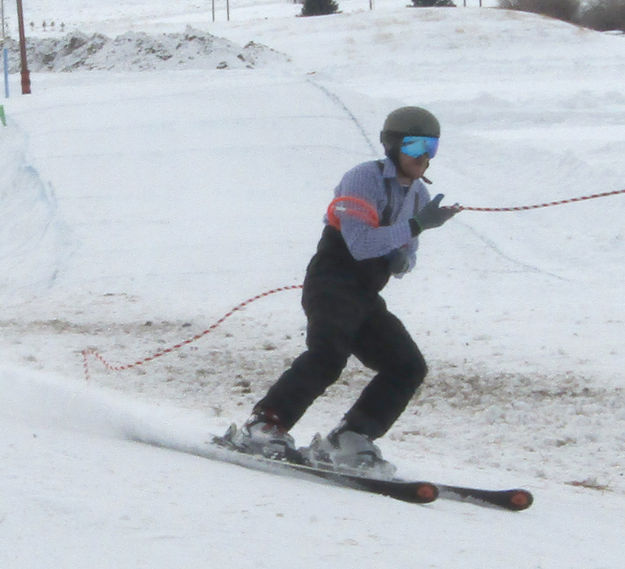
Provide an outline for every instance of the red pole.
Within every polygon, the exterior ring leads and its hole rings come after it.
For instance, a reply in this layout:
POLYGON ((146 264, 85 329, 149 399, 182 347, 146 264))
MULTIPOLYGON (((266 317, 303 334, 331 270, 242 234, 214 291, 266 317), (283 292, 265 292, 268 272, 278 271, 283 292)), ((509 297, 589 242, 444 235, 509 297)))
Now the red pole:
POLYGON ((22 4, 22 0, 17 0, 18 25, 19 27, 20 51, 21 59, 21 80, 22 94, 31 94, 30 85, 30 76, 27 64, 24 24, 22 4))

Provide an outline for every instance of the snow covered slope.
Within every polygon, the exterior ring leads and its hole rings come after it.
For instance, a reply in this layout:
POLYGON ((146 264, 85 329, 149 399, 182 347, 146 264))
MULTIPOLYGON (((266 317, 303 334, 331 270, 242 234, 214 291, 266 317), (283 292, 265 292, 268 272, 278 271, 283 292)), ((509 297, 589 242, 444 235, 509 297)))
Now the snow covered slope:
MULTIPOLYGON (((0 500, 0 567, 265 567, 290 564, 298 567, 573 568, 618 568, 625 552, 618 515, 625 504, 625 395, 622 387, 624 306, 622 300, 625 196, 620 195, 527 212, 505 213, 464 212, 443 228, 424 236, 416 273, 390 284, 384 297, 412 331, 430 363, 429 382, 380 445, 405 476, 490 486, 526 486, 536 494, 536 506, 518 516, 450 502, 418 507, 310 483, 275 477, 128 442, 125 434, 141 428, 166 440, 200 440, 246 418, 251 406, 302 347, 305 323, 296 291, 280 292, 252 303, 199 340, 146 364, 113 374, 91 359, 86 382, 80 351, 93 345, 114 364, 127 365, 202 332, 238 303, 268 289, 300 283, 335 184, 349 166, 379 156, 378 133, 386 112, 405 103, 433 109, 444 125, 441 149, 428 174, 449 203, 496 207, 532 204, 624 188, 621 167, 625 143, 624 40, 531 15, 486 9, 412 9, 384 0, 372 12, 354 2, 341 3, 344 14, 321 18, 294 18, 300 7, 285 2, 233 5, 230 23, 219 5, 215 24, 208 8, 193 2, 134 1, 116 5, 84 0, 27 3, 28 32, 42 40, 77 32, 110 36, 180 34, 189 26, 228 40, 234 55, 252 40, 278 52, 254 69, 216 69, 207 65, 142 65, 142 53, 109 54, 111 70, 32 73, 32 96, 19 96, 19 74, 11 75, 11 98, 3 101, 9 124, 0 131, 0 385, 3 494, 0 500)), ((299 442, 332 427, 370 376, 355 363, 293 430, 299 442)))

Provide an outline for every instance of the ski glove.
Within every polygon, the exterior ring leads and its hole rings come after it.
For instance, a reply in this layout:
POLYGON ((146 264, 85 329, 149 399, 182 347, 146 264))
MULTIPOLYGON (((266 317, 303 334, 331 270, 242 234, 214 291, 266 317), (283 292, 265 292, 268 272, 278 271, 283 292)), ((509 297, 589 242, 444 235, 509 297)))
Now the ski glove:
POLYGON ((394 250, 385 256, 388 261, 391 274, 400 275, 408 271, 410 267, 410 260, 408 251, 405 245, 394 250))
POLYGON ((439 207, 444 195, 438 194, 416 214, 409 220, 411 230, 413 237, 425 230, 441 226, 448 220, 459 212, 462 208, 457 204, 450 206, 439 207))

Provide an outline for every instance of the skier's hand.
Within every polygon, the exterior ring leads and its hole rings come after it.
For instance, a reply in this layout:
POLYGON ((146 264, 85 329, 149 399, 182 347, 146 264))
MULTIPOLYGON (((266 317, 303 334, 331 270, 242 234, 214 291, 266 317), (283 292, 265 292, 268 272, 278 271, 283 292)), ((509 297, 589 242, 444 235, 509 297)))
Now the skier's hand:
POLYGON ((440 207, 440 203, 445 195, 439 193, 412 218, 413 222, 410 227, 417 226, 418 230, 416 234, 427 229, 438 227, 442 225, 462 209, 457 203, 452 206, 446 206, 440 207))
POLYGON ((408 253, 406 247, 402 247, 392 251, 392 252, 386 255, 386 257, 389 262, 389 268, 392 274, 397 275, 407 272, 410 267, 410 261, 408 253))

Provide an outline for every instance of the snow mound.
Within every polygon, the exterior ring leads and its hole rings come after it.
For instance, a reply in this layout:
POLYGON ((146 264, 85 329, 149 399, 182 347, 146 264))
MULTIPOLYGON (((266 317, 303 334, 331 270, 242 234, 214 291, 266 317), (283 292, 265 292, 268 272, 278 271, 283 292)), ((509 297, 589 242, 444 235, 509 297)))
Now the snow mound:
MULTIPOLYGON (((133 71, 201 68, 206 69, 230 69, 253 68, 288 62, 288 57, 258 43, 250 42, 243 47, 226 40, 188 26, 184 33, 166 33, 155 35, 139 32, 127 32, 112 39, 102 34, 96 33, 89 35, 79 32, 72 32, 62 37, 30 39, 28 43, 28 66, 31 71, 67 72, 81 70, 133 71)), ((16 41, 8 40, 7 46, 12 54, 10 72, 19 72, 19 47, 16 41)))

